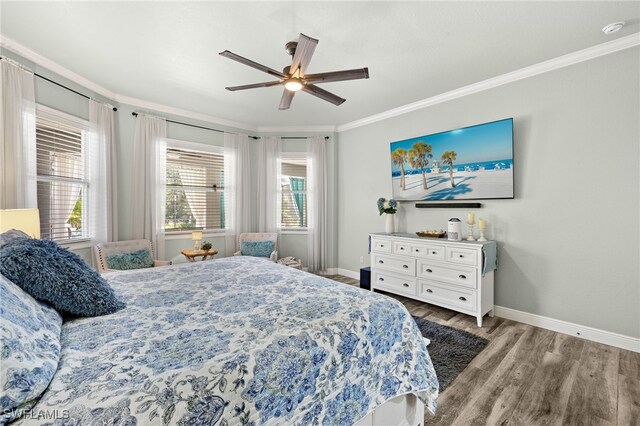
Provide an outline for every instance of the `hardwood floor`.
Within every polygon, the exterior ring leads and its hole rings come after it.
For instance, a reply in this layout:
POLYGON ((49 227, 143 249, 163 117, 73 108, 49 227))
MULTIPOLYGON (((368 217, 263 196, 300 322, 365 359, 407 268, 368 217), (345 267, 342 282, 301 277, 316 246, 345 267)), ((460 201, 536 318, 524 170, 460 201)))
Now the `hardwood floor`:
MULTIPOLYGON (((413 315, 479 335, 491 341, 486 347, 439 397, 437 415, 425 414, 425 425, 622 425, 627 426, 640 425, 640 354, 496 317, 485 316, 482 328, 478 328, 473 317, 396 295, 386 294, 402 302, 413 315)), ((327 277, 349 285, 359 285, 357 280, 338 275, 327 277)))

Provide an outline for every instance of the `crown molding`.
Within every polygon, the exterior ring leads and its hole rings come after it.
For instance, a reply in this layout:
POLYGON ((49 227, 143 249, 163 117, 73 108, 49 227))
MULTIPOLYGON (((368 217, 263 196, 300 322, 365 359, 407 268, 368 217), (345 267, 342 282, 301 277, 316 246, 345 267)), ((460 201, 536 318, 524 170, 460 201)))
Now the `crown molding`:
POLYGON ((593 46, 476 83, 465 86, 406 105, 340 125, 306 126, 257 126, 183 109, 177 108, 116 93, 68 69, 35 51, 0 33, 0 46, 9 50, 32 62, 100 95, 120 103, 204 122, 226 126, 241 130, 260 133, 325 132, 342 132, 374 123, 490 89, 613 53, 640 45, 640 31, 614 40, 593 46))
POLYGON ((9 50, 32 62, 57 74, 104 97, 114 100, 117 94, 72 71, 35 51, 0 33, 0 46, 9 50))
POLYGON ((277 126, 273 127, 261 126, 257 127, 257 131, 261 133, 302 133, 306 132, 311 133, 325 133, 327 132, 332 133, 336 132, 336 126, 332 125, 320 125, 316 126, 277 126))
POLYGON ((482 81, 465 86, 431 97, 377 114, 337 126, 337 132, 341 132, 371 124, 438 104, 449 101, 531 77, 593 59, 640 45, 640 33, 633 34, 564 55, 482 81))
POLYGON ((231 127, 237 130, 243 130, 251 132, 257 132, 259 127, 250 124, 229 120, 222 118, 166 105, 140 99, 123 95, 116 94, 115 99, 117 102, 143 109, 149 110, 191 119, 212 124, 217 124, 223 126, 231 127))

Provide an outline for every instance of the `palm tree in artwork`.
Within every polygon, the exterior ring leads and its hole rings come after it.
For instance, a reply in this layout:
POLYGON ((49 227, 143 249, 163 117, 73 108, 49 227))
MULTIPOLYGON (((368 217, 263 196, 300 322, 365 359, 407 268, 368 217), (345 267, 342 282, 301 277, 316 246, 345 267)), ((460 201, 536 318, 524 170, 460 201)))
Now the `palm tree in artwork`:
POLYGON ((402 190, 405 190, 405 171, 404 167, 407 160, 407 152, 404 148, 399 148, 392 152, 392 162, 400 167, 401 171, 401 175, 400 184, 402 190))
POLYGON ((425 169, 429 163, 429 159, 433 157, 431 153, 432 149, 431 145, 427 144, 422 141, 417 141, 408 152, 408 160, 411 165, 413 169, 420 169, 422 174, 423 189, 428 189, 425 169))
POLYGON ((457 153, 454 151, 446 151, 442 154, 441 158, 444 164, 447 164, 449 167, 449 172, 451 184, 452 189, 454 186, 455 188, 455 184, 453 176, 453 163, 455 159, 456 161, 457 153))

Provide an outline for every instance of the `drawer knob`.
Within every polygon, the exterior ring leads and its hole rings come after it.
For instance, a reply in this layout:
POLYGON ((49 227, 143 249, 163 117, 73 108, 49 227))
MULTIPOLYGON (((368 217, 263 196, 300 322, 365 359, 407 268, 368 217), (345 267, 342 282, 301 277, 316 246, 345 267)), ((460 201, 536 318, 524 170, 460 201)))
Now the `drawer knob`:
POLYGON ((384 278, 380 277, 379 276, 379 281, 384 281, 384 278))
POLYGON ((464 297, 459 297, 459 300, 464 301, 468 300, 464 297))
POLYGON ((430 269, 426 269, 426 272, 430 273, 434 272, 430 269))
POLYGON ((432 251, 432 255, 433 253, 434 255, 438 253, 436 251, 432 251))
POLYGON ((404 288, 405 287, 409 287, 409 284, 407 283, 403 283, 404 288))
POLYGON ((384 247, 384 245, 382 244, 380 244, 380 247, 384 247))
POLYGON ((415 249, 415 252, 420 252, 420 250, 419 249, 415 249))
POLYGON ((381 260, 379 260, 378 263, 382 264, 385 263, 381 260))
POLYGON ((400 250, 404 250, 404 247, 400 247, 400 250))
POLYGON ((403 265, 403 268, 408 269, 408 265, 403 265))
POLYGON ((428 293, 432 293, 433 291, 430 289, 426 289, 427 294, 428 293))
POLYGON ((461 254, 458 256, 461 258, 465 257, 461 254))
POLYGON ((464 275, 459 275, 459 278, 464 279, 466 279, 466 276, 464 275))

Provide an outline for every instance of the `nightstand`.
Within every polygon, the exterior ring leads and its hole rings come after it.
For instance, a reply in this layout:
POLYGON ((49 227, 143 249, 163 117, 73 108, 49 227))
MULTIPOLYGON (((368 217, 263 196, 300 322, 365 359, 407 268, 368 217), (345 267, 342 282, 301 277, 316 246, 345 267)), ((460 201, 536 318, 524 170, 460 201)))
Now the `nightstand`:
POLYGON ((201 250, 195 253, 193 249, 185 250, 181 250, 181 254, 185 256, 189 262, 195 262, 196 258, 202 257, 202 261, 206 260, 210 255, 212 259, 218 252, 217 250, 213 248, 207 251, 201 250))

